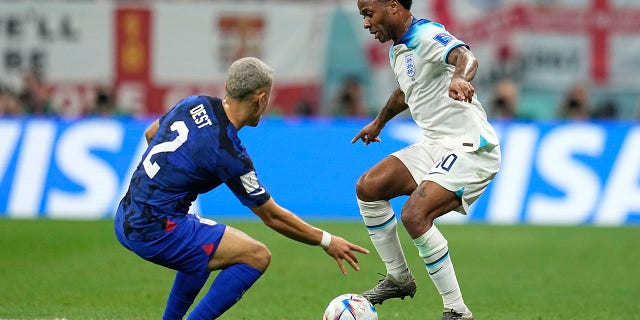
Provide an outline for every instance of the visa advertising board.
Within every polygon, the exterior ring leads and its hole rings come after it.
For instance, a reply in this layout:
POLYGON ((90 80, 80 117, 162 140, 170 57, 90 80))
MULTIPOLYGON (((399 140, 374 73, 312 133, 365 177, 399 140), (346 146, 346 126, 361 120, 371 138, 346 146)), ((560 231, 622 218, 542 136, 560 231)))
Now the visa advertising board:
MULTIPOLYGON (((469 215, 449 214, 440 219, 446 223, 530 224, 563 225, 623 225, 640 224, 640 125, 633 123, 545 123, 495 122, 494 126, 499 133, 503 158, 500 172, 485 193, 473 206, 469 215)), ((99 219, 112 217, 118 202, 128 187, 129 178, 146 147, 142 132, 153 119, 96 117, 71 120, 44 118, 0 118, 0 195, 0 218, 34 218, 99 219)), ((392 120, 381 134, 382 142, 366 146, 349 142, 366 122, 335 119, 318 119, 314 120, 267 118, 256 128, 246 128, 240 132, 241 139, 254 161, 259 178, 277 202, 305 218, 325 220, 360 220, 355 198, 355 183, 362 173, 390 153, 421 139, 420 130, 408 119, 392 120)), ((212 218, 253 219, 253 215, 222 185, 217 189, 200 196, 191 208, 193 212, 212 218)), ((400 213, 405 197, 392 201, 396 214, 400 213)))

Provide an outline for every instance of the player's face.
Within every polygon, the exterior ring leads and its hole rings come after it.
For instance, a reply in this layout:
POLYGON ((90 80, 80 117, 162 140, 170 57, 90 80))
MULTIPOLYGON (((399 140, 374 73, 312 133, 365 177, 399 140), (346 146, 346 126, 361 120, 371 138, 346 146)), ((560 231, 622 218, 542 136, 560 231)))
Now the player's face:
POLYGON ((373 33, 375 39, 382 43, 386 42, 391 39, 390 31, 385 22, 385 20, 389 11, 389 2, 386 2, 378 0, 358 0, 357 4, 361 15, 364 21, 364 28, 368 30, 372 35, 373 33))

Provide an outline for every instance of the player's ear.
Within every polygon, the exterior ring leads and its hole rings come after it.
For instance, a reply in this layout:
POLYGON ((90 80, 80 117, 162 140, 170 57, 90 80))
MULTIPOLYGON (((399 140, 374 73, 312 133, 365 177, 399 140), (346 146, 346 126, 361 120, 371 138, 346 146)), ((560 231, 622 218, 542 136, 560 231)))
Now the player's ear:
POLYGON ((389 6, 391 10, 392 14, 396 15, 395 14, 399 4, 398 4, 397 0, 393 0, 389 1, 389 6))
POLYGON ((266 94, 264 91, 257 91, 253 96, 253 101, 252 105, 254 106, 256 111, 260 110, 261 107, 264 102, 263 100, 266 94))
POLYGON ((266 98, 266 92, 262 90, 259 90, 255 95, 256 100, 258 103, 258 105, 260 105, 264 103, 264 99, 266 98))

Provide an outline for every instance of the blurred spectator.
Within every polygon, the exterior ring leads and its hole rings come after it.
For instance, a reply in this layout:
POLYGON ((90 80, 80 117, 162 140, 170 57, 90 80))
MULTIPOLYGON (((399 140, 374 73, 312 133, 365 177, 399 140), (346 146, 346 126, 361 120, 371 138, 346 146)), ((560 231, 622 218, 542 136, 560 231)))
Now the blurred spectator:
POLYGON ((25 113, 33 115, 50 115, 56 113, 51 103, 48 89, 40 76, 33 72, 25 73, 23 80, 23 89, 19 96, 20 101, 24 107, 25 113))
POLYGON ((305 96, 295 105, 295 114, 298 115, 306 117, 315 115, 315 108, 309 97, 305 96))
POLYGON ((364 104, 362 87, 359 80, 355 77, 349 77, 344 81, 343 85, 338 94, 335 108, 333 114, 341 116, 363 116, 367 114, 364 104))
POLYGON ((110 86, 101 86, 96 89, 94 97, 93 105, 89 109, 89 114, 94 115, 98 115, 102 116, 107 115, 124 115, 125 113, 117 105, 117 99, 114 88, 110 86))
POLYGON ((592 117, 595 119, 610 120, 614 120, 618 118, 618 106, 614 100, 608 99, 603 102, 594 112, 592 117))
POLYGON ((518 114, 519 94, 519 87, 515 82, 509 79, 503 79, 494 85, 489 106, 490 108, 490 118, 500 120, 506 120, 519 118, 518 114))
POLYGON ((574 85, 567 93, 559 106, 558 110, 560 119, 571 120, 585 120, 589 119, 591 110, 589 99, 589 89, 584 85, 574 85))
POLYGON ((22 113, 22 107, 19 100, 15 93, 6 87, 0 86, 0 115, 17 115, 22 113))
POLYGON ((315 96, 315 92, 308 88, 303 90, 304 92, 298 102, 294 106, 293 111, 295 115, 303 116, 306 117, 313 116, 317 115, 317 107, 315 96))

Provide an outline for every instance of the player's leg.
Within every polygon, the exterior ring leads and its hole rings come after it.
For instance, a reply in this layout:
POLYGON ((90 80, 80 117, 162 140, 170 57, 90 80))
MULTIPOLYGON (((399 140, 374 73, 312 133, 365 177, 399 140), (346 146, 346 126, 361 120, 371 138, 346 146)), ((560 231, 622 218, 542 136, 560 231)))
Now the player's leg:
POLYGON ((168 298, 164 314, 162 319, 165 320, 182 319, 192 304, 209 277, 209 273, 194 274, 178 271, 174 280, 172 288, 168 298))
POLYGON ((417 188, 406 203, 402 211, 402 218, 403 224, 414 241, 420 255, 423 259, 430 277, 443 299, 443 304, 446 310, 451 310, 462 315, 463 319, 472 319, 471 313, 464 302, 451 259, 449 253, 448 242, 433 223, 436 218, 453 210, 461 205, 461 199, 454 193, 431 181, 424 181, 417 188))
POLYGON ((445 308, 443 319, 457 318, 464 319, 473 319, 471 312, 465 305, 451 260, 447 241, 433 223, 435 219, 453 210, 466 213, 469 206, 480 196, 497 172, 499 165, 500 152, 498 148, 488 152, 467 153, 463 152, 454 152, 436 147, 428 147, 426 152, 436 158, 440 158, 439 162, 433 166, 402 208, 402 218, 403 224, 413 239, 418 250, 425 263, 430 276, 442 297, 445 308))
POLYGON ((356 185, 356 191, 358 198, 363 201, 368 201, 389 200, 404 195, 410 195, 417 186, 417 185, 411 173, 404 163, 395 154, 388 156, 365 172, 359 179, 356 185))
POLYGON ((357 200, 364 223, 368 230, 370 238, 386 267, 387 277, 374 288, 362 293, 373 304, 381 303, 387 299, 396 297, 413 296, 416 290, 415 281, 408 267, 397 233, 397 220, 394 212, 388 200, 401 195, 408 195, 417 186, 410 172, 400 160, 394 156, 389 156, 370 169, 361 176, 356 186, 357 200))
POLYGON ((268 267, 272 255, 266 246, 237 229, 227 226, 214 255, 209 262, 208 267, 209 271, 222 269, 213 282, 212 286, 190 314, 188 319, 214 319, 218 317, 235 304, 242 296, 258 279, 268 267))
POLYGON ((184 218, 174 221, 175 225, 170 229, 160 245, 155 248, 154 252, 150 252, 153 261, 164 266, 178 270, 170 293, 168 297, 163 320, 183 319, 183 317, 206 282, 210 274, 208 268, 209 258, 215 254, 228 227, 210 220, 200 218, 194 215, 188 215, 184 218))

